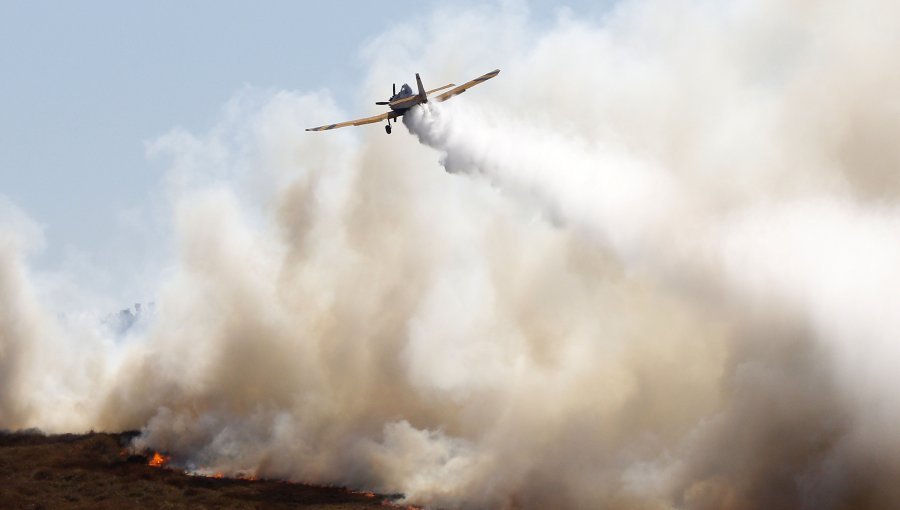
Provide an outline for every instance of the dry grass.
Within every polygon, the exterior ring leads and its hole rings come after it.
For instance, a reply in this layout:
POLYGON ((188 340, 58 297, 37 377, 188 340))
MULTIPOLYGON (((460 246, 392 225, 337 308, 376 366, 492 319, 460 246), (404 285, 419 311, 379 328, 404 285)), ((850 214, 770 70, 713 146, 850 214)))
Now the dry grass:
POLYGON ((131 508, 154 509, 283 509, 292 508, 342 510, 383 509, 382 498, 350 493, 344 489, 320 487, 274 481, 255 481, 198 477, 171 470, 149 467, 145 456, 123 454, 123 448, 134 434, 91 433, 84 435, 45 436, 35 432, 0 433, 0 508, 33 509, 116 509, 131 508))

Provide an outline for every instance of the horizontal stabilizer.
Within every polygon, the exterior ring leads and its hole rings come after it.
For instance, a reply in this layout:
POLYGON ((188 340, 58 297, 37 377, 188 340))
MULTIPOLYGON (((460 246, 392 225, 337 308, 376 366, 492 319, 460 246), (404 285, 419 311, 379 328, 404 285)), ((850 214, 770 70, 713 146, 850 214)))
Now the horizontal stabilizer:
POLYGON ((452 83, 451 83, 444 86, 427 91, 426 94, 430 96, 433 93, 446 89, 450 87, 454 87, 456 85, 452 83))

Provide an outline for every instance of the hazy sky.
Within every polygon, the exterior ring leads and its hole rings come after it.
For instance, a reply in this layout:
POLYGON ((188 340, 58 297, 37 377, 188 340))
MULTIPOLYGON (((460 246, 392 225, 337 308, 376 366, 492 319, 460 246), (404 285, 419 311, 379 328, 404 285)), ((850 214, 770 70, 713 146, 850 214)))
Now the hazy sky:
MULTIPOLYGON (((338 104, 348 112, 360 103, 354 95, 365 68, 359 49, 398 22, 411 22, 447 2, 289 1, 245 2, 238 1, 70 2, 0 2, 0 192, 44 227, 45 249, 33 260, 38 266, 53 267, 76 254, 102 266, 104 254, 120 247, 124 240, 114 241, 129 213, 153 201, 166 162, 147 160, 144 143, 178 126, 201 133, 214 123, 223 104, 245 85, 264 90, 330 90, 338 104)), ((563 4, 579 15, 599 14, 596 1, 557 2, 542 0, 528 2, 534 24, 550 23, 563 4)))

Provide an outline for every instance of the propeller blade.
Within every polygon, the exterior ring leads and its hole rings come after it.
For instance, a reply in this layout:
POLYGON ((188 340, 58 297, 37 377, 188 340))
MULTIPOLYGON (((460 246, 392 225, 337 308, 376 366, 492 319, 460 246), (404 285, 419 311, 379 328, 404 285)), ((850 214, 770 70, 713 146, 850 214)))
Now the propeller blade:
POLYGON ((393 89, 393 96, 396 96, 397 92, 396 91, 396 85, 394 82, 393 86, 392 91, 393 89))
POLYGON ((388 101, 380 101, 375 103, 377 105, 388 105, 391 103, 388 101))

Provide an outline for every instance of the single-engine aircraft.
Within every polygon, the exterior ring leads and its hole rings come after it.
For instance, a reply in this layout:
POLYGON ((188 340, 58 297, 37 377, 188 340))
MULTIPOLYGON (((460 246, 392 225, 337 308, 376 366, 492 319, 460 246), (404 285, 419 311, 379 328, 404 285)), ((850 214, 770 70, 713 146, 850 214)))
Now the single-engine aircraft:
POLYGON ((442 102, 454 96, 462 93, 474 86, 498 75, 501 70, 497 69, 459 86, 452 83, 426 92, 418 73, 416 73, 417 93, 414 94, 410 86, 404 83, 398 94, 395 83, 393 87, 393 94, 388 101, 380 101, 374 104, 379 105, 388 105, 392 111, 370 117, 334 124, 305 129, 307 131, 320 131, 334 129, 349 126, 356 126, 378 122, 386 120, 385 132, 391 134, 391 118, 396 124, 396 119, 402 116, 412 107, 419 104, 426 103, 430 100, 442 102), (450 88, 448 90, 431 98, 431 94, 450 88))

